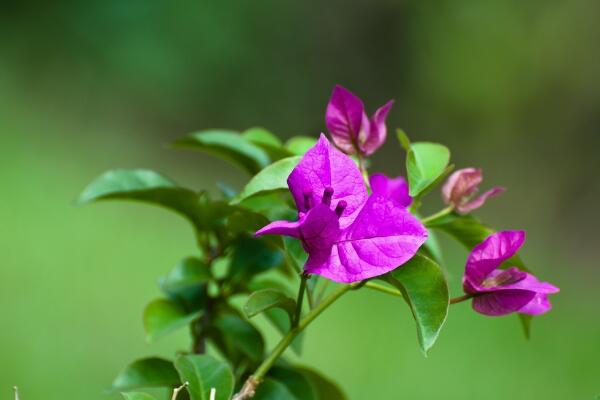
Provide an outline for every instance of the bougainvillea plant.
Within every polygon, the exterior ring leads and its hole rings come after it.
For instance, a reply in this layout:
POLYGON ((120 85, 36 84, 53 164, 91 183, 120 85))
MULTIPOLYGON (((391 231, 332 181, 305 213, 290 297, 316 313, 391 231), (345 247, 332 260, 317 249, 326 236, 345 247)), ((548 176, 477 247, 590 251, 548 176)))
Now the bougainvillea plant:
POLYGON ((330 136, 294 137, 285 143, 263 128, 253 128, 241 133, 219 130, 196 132, 174 143, 178 146, 199 150, 232 162, 251 176, 241 192, 220 183, 218 196, 185 188, 151 170, 115 170, 104 173, 89 185, 80 196, 80 203, 113 199, 132 200, 162 206, 187 219, 193 227, 198 246, 194 255, 184 258, 158 282, 164 296, 149 303, 144 312, 143 321, 149 342, 180 329, 189 328, 191 339, 189 350, 171 360, 153 357, 134 361, 117 376, 111 388, 131 400, 154 399, 152 395, 139 391, 155 387, 166 388, 171 399, 211 400, 274 399, 321 400, 346 399, 343 389, 313 368, 292 364, 283 357, 288 348, 301 355, 303 334, 310 324, 340 297, 358 290, 374 290, 394 297, 394 301, 404 301, 414 316, 419 346, 426 354, 440 334, 451 305, 470 300, 474 311, 491 317, 517 313, 527 336, 532 316, 547 312, 551 307, 548 296, 559 289, 537 279, 525 266, 517 253, 526 238, 523 231, 495 231, 469 214, 504 189, 496 187, 476 197, 483 176, 479 168, 467 168, 452 172, 449 149, 438 143, 411 142, 400 129, 396 135, 406 154, 406 178, 369 172, 369 157, 384 144, 387 135, 386 118, 392 107, 391 100, 368 118, 361 100, 345 88, 336 86, 326 109, 325 123, 330 136), (463 244, 469 251, 463 278, 464 293, 451 299, 436 237, 441 231, 463 244), (441 196, 447 207, 429 217, 420 217, 419 210, 424 196, 442 183, 441 196), (281 334, 280 342, 267 351, 262 333, 252 321, 260 314, 281 334))

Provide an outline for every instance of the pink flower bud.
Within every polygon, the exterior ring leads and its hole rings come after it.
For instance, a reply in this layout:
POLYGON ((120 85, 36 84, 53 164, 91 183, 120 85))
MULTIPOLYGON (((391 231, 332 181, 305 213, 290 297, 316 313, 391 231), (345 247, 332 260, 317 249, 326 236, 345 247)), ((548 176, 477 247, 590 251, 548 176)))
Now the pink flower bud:
POLYGON ((456 211, 460 214, 466 214, 482 206, 489 197, 495 196, 505 191, 504 187, 494 187, 473 199, 474 194, 478 192, 479 186, 483 179, 482 173, 481 169, 475 168, 465 168, 456 171, 448 178, 442 189, 442 196, 443 200, 446 204, 454 206, 456 211))

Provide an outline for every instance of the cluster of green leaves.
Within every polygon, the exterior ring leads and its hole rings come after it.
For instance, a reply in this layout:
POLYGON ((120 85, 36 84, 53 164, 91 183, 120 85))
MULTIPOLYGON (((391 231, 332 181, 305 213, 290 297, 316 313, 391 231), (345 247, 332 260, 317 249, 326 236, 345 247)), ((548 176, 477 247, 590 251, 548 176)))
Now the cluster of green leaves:
MULTIPOLYGON (((183 259, 159 281, 162 297, 152 300, 145 309, 143 319, 147 340, 151 342, 185 327, 190 331, 190 350, 174 359, 148 358, 135 361, 124 369, 113 382, 112 389, 123 393, 126 399, 153 399, 151 395, 137 391, 145 388, 160 387, 173 389, 185 386, 178 394, 180 399, 209 400, 212 392, 216 400, 229 399, 265 359, 265 341, 261 332, 251 320, 260 314, 285 336, 292 328, 298 306, 290 288, 297 285, 306 256, 298 240, 278 237, 253 238, 252 233, 275 219, 294 219, 296 215, 287 188, 287 177, 305 152, 317 141, 313 137, 295 137, 284 143, 265 129, 253 128, 241 133, 221 130, 197 132, 175 142, 176 146, 199 150, 230 161, 251 176, 239 194, 222 185, 217 199, 206 192, 182 187, 156 172, 148 170, 115 170, 107 172, 92 182, 80 196, 79 203, 107 200, 128 200, 152 204, 172 211, 186 219, 192 226, 198 243, 196 254, 183 259)), ((434 233, 430 231, 430 237, 426 244, 407 264, 375 279, 384 283, 358 284, 356 288, 378 286, 380 290, 394 293, 408 304, 416 322, 418 342, 424 354, 433 346, 446 320, 450 302, 448 286, 441 264, 441 253, 434 233)), ((316 371, 280 360, 268 372, 254 396, 257 400, 281 399, 299 400, 346 399, 341 389, 316 371)), ((413 203, 411 210, 417 214, 423 196, 442 181, 452 169, 449 150, 441 144, 425 142, 411 143, 403 132, 398 131, 398 137, 406 152, 406 171, 413 203)), ((472 217, 446 214, 427 222, 427 228, 449 234, 470 249, 494 231, 472 217)), ((312 275, 306 285, 306 302, 309 308, 317 307, 327 290, 327 283, 312 275)), ((292 350, 301 354, 303 334, 299 334, 291 343, 292 350)), ((514 258, 513 265, 524 267, 520 259, 514 258)), ((529 319, 523 321, 527 333, 529 319)))
MULTIPOLYGON (((251 319, 261 314, 283 334, 289 331, 296 304, 289 286, 299 279, 299 271, 304 262, 303 250, 299 244, 276 237, 254 238, 253 233, 276 217, 294 217, 290 199, 285 190, 287 177, 303 153, 315 143, 315 138, 295 137, 284 144, 273 134, 262 128, 254 128, 241 133, 219 130, 194 133, 175 142, 176 146, 199 150, 228 160, 254 177, 238 195, 224 185, 216 199, 207 192, 186 188, 154 171, 141 169, 108 171, 92 181, 79 197, 79 204, 108 200, 126 200, 152 204, 172 211, 187 220, 193 228, 198 244, 196 254, 184 258, 158 281, 163 296, 153 300, 145 308, 143 320, 147 341, 152 342, 181 329, 190 329, 190 351, 174 359, 148 358, 134 361, 119 374, 112 385, 112 390, 122 392, 125 399, 153 399, 151 395, 138 391, 147 388, 161 387, 172 389, 188 384, 178 395, 178 399, 209 400, 211 389, 215 389, 216 400, 230 399, 232 395, 263 360, 265 355, 265 340, 251 319), (239 307, 235 299, 244 296, 244 305, 239 307)), ((344 393, 327 378, 309 368, 285 363, 282 359, 268 374, 256 394, 256 399, 344 399, 344 393)), ((291 344, 294 352, 301 353, 302 335, 291 344)))

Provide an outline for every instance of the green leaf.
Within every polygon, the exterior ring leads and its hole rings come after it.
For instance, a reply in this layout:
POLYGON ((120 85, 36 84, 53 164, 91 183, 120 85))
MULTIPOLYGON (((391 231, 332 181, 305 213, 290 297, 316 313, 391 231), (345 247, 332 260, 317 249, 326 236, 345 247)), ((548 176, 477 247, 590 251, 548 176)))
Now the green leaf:
POLYGON ((421 349, 425 355, 435 342, 446 319, 449 305, 449 296, 447 283, 444 275, 439 265, 429 258, 417 253, 410 261, 389 273, 389 282, 401 290, 403 297, 409 305, 417 324, 418 339, 421 349))
POLYGON ((287 312, 290 318, 293 318, 296 306, 296 302, 277 289, 264 289, 252 293, 248 298, 243 308, 246 315, 250 318, 272 308, 280 308, 287 312))
POLYGON ((186 326, 202 315, 202 310, 191 313, 187 313, 183 307, 173 301, 166 299, 156 299, 147 305, 144 311, 143 320, 148 342, 152 342, 159 338, 186 326))
POLYGON ((533 319, 533 315, 522 314, 518 314, 519 320, 520 320, 524 335, 526 339, 530 339, 531 333, 531 323, 533 319))
POLYGON ((211 273, 208 265, 198 258, 192 257, 187 257, 181 261, 170 271, 168 275, 160 280, 160 286, 166 293, 175 293, 199 286, 200 284, 208 282, 211 278, 211 273))
POLYGON ((268 239, 258 238, 253 238, 246 235, 240 235, 232 244, 232 254, 229 272, 229 276, 234 283, 245 282, 250 278, 255 275, 276 267, 282 264, 284 257, 282 251, 268 239))
POLYGON ((141 388, 156 387, 172 387, 180 384, 179 377, 174 367, 172 362, 161 358, 152 357, 138 360, 128 366, 117 376, 112 385, 111 389, 115 391, 127 391, 141 388))
POLYGON ((294 398, 300 400, 317 400, 314 389, 309 380, 303 373, 290 366, 278 365, 275 366, 269 371, 268 376, 285 385, 294 398))
POLYGON ((175 366, 180 375, 181 381, 189 383, 187 389, 192 400, 210 400, 210 392, 213 387, 215 390, 215 400, 229 400, 233 394, 234 382, 234 378, 231 370, 228 364, 209 355, 185 355, 177 358, 175 362, 175 366))
POLYGON ((434 220, 427 223, 427 227, 445 232, 456 239, 468 249, 470 250, 485 239, 494 232, 494 230, 484 225, 477 219, 471 215, 461 216, 454 214, 450 214, 434 220))
POLYGON ((226 183, 222 182, 217 182, 217 188, 221 196, 224 200, 229 201, 235 197, 237 195, 237 191, 226 183))
POLYGON ((312 147, 316 144, 317 138, 306 136, 296 136, 291 138, 286 142, 285 147, 292 153, 296 155, 302 156, 312 147))
POLYGON ((415 197, 433 183, 439 176, 443 174, 450 159, 450 151, 444 146, 439 144, 426 142, 411 143, 407 156, 406 165, 411 197, 415 197))
POLYGON ((237 206, 263 215, 270 221, 282 219, 293 219, 297 218, 297 211, 294 205, 290 192, 286 190, 277 190, 272 192, 267 192, 260 194, 254 195, 239 202, 237 206))
POLYGON ((152 396, 146 393, 138 392, 125 392, 121 393, 125 400, 157 400, 152 396))
POLYGON ((297 156, 282 159, 270 165, 262 170, 252 178, 237 197, 232 202, 233 205, 241 202, 246 199, 259 194, 265 194, 280 191, 288 191, 287 179, 293 169, 298 163, 301 157, 297 156))
POLYGON ((173 142, 175 146, 189 148, 202 151, 229 161, 240 167, 252 175, 255 174, 270 163, 269 157, 264 150, 236 132, 225 130, 211 130, 192 133, 186 137, 173 142))
POLYGON ((271 221, 262 214, 249 210, 240 208, 230 215, 227 220, 227 227, 230 233, 235 236, 240 233, 249 232, 253 233, 266 225, 271 221))
POLYGON ((441 247, 439 243, 439 239, 435 233, 429 230, 427 239, 424 245, 423 250, 427 252, 429 256, 439 264, 442 265, 443 261, 443 256, 441 247))
MULTIPOLYGON (((285 311, 280 308, 271 308, 266 310, 265 310, 263 314, 270 323, 283 335, 287 334, 291 328, 291 319, 287 311, 285 311)), ((288 288, 279 281, 261 279, 263 280, 253 280, 248 286, 249 290, 256 291, 276 288, 281 292, 287 292, 288 288)), ((301 331, 292 342, 290 346, 297 355, 301 355, 305 331, 301 331)))
POLYGON ((303 367, 294 367, 305 375, 313 387, 316 400, 345 400, 348 398, 338 385, 328 378, 309 368, 303 367))
POLYGON ((253 325, 236 315, 230 314, 219 316, 214 323, 220 332, 221 339, 224 339, 228 346, 238 350, 254 361, 258 362, 262 360, 264 349, 264 341, 261 334, 253 325))
POLYGON ((254 127, 243 132, 242 135, 244 137, 267 152, 272 160, 275 161, 287 157, 293 156, 294 154, 283 146, 283 144, 278 137, 266 129, 259 127, 254 127))
POLYGON ((271 378, 266 378, 258 387, 254 396, 252 400, 300 400, 296 398, 284 384, 271 378))
POLYGON ((178 186, 172 181, 151 170, 136 169, 132 170, 114 170, 106 172, 97 178, 84 189, 78 200, 78 204, 86 204, 95 201, 116 199, 143 202, 167 208, 185 217, 194 225, 197 230, 202 230, 211 226, 211 216, 215 215, 214 210, 208 211, 206 202, 199 193, 178 186))
POLYGON ((399 142, 403 149, 407 151, 409 151, 411 145, 410 140, 408 136, 402 129, 398 128, 396 131, 396 135, 399 142))

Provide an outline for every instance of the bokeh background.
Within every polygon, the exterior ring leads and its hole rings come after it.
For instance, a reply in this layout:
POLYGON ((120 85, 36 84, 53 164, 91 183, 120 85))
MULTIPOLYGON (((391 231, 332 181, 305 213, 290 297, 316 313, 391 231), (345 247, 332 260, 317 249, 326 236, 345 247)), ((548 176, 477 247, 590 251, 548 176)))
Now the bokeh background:
MULTIPOLYGON (((444 332, 426 360, 419 352, 409 309, 396 299, 362 291, 343 299, 312 326, 307 337, 303 362, 321 369, 341 383, 352 399, 404 398, 409 399, 591 399, 600 394, 600 305, 598 260, 600 107, 599 3, 594 0, 506 0, 400 1, 396 0, 320 1, 151 1, 89 0, 53 2, 3 1, 0 10, 0 398, 10 398, 13 384, 20 385, 23 400, 116 399, 103 393, 118 371, 134 358, 155 354, 169 356, 188 345, 185 332, 152 345, 145 344, 140 315, 146 302, 160 294, 154 282, 181 258, 195 253, 193 234, 185 222, 159 209, 135 204, 107 203, 81 208, 74 207, 74 198, 91 179, 111 167, 143 167, 156 169, 190 187, 216 190, 216 180, 240 187, 246 178, 233 167, 210 156, 167 148, 166 143, 191 131, 215 127, 240 129, 261 125, 285 138, 295 134, 317 135, 324 127, 324 109, 334 83, 341 83, 363 97, 370 111, 391 97, 397 99, 388 126, 404 128, 413 139, 439 141, 450 146, 456 166, 482 166, 487 187, 498 183, 510 189, 476 214, 498 228, 523 228, 529 232, 523 255, 532 270, 563 289, 553 299, 554 311, 534 320, 532 341, 526 342, 515 317, 487 318, 473 313, 468 304, 453 306, 444 332)), ((403 173, 403 153, 393 137, 374 160, 374 170, 403 173)), ((466 252, 445 239, 452 291, 458 295, 466 252)), ((433 212, 440 202, 434 192, 427 207, 433 212)))

